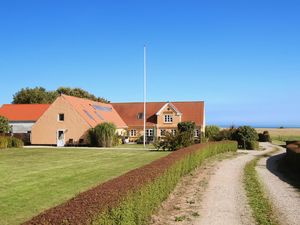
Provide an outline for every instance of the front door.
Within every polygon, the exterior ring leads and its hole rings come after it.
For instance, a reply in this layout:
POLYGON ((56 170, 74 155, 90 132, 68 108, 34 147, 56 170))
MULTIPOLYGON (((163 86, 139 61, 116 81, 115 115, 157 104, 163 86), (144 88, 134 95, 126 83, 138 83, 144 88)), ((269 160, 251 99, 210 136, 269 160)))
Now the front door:
POLYGON ((57 133, 57 147, 63 147, 65 144, 65 137, 64 130, 58 130, 57 133))

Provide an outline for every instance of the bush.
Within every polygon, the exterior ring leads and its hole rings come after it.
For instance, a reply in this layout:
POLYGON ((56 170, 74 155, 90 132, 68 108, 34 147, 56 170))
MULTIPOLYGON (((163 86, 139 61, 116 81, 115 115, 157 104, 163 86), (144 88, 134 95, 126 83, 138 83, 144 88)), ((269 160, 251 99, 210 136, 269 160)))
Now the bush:
POLYGON ((247 141, 246 144, 246 149, 251 150, 255 150, 259 149, 259 142, 257 141, 247 141))
POLYGON ((256 146, 257 145, 253 143, 258 140, 258 135, 255 129, 249 126, 242 126, 238 128, 237 128, 233 134, 233 135, 232 139, 237 141, 240 148, 252 150, 254 146, 256 146))
POLYGON ((158 150, 162 149, 163 150, 167 150, 172 151, 177 150, 184 147, 187 147, 193 144, 198 141, 199 143, 201 139, 195 140, 194 135, 194 131, 196 127, 195 123, 193 122, 180 122, 182 123, 178 123, 178 132, 175 134, 169 133, 171 132, 166 132, 165 136, 158 140, 155 140, 153 144, 154 144, 154 147, 158 150))
POLYGON ((259 135, 259 141, 262 142, 271 142, 271 138, 268 131, 265 131, 262 133, 257 134, 259 135))
POLYGON ((8 119, 2 116, 0 116, 0 133, 9 133, 10 131, 10 127, 8 119))
POLYGON ((177 128, 178 126, 178 133, 184 133, 184 135, 182 135, 182 138, 184 138, 184 141, 183 146, 188 146, 194 144, 194 132, 196 128, 196 126, 195 122, 187 121, 186 122, 182 122, 178 123, 177 128))
POLYGON ((220 129, 219 127, 214 125, 209 125, 211 126, 206 126, 205 129, 205 137, 208 138, 209 141, 215 141, 219 139, 220 129))
POLYGON ((24 146, 24 145, 23 141, 15 137, 0 136, 0 148, 20 148, 24 146))
POLYGON ((116 127, 113 123, 107 122, 105 122, 98 125, 94 128, 91 128, 88 133, 90 143, 92 146, 103 147, 109 147, 113 146, 114 142, 114 138, 116 134, 116 127))
POLYGON ((225 141, 227 142, 210 143, 194 145, 174 152, 147 165, 131 171, 127 173, 80 194, 68 201, 60 205, 48 210, 33 218, 24 224, 104 224, 108 225, 117 224, 128 224, 132 225, 143 224, 147 224, 150 217, 157 209, 175 187, 181 177, 187 174, 195 168, 203 163, 205 159, 217 154, 237 150, 237 146, 236 142, 225 141))
POLYGON ((20 139, 15 137, 11 137, 10 141, 11 139, 11 146, 14 148, 20 148, 24 146, 24 142, 20 139))
POLYGON ((8 138, 7 137, 1 136, 0 137, 0 149, 3 149, 8 148, 8 143, 9 145, 8 138))

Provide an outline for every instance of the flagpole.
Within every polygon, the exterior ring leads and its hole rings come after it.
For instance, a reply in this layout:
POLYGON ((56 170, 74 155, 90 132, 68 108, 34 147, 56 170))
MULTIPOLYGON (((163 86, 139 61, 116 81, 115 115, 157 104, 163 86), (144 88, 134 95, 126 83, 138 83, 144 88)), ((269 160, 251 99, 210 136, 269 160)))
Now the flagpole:
POLYGON ((146 45, 144 45, 144 112, 143 116, 144 120, 144 128, 143 143, 145 149, 146 146, 146 87, 147 89, 146 84, 147 75, 146 60, 146 45))

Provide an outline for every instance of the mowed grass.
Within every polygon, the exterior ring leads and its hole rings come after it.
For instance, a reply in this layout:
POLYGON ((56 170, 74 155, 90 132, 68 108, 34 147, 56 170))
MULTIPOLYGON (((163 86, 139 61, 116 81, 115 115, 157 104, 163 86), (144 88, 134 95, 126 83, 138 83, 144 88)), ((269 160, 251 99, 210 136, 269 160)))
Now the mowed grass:
POLYGON ((18 149, 0 150, 0 224, 5 225, 18 224, 27 220, 45 210, 66 201, 79 193, 110 179, 118 176, 133 169, 149 163, 154 160, 169 154, 166 152, 150 151, 136 148, 131 150, 119 149, 94 150, 90 149, 18 149))

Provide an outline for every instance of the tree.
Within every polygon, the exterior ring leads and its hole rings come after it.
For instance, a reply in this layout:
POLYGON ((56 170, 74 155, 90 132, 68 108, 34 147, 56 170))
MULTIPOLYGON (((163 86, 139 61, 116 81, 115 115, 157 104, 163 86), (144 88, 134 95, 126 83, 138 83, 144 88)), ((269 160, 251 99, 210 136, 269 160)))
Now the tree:
POLYGON ((257 145, 258 135, 255 129, 249 126, 242 126, 238 128, 237 128, 234 134, 233 135, 233 139, 237 141, 239 145, 245 149, 253 149, 258 146, 257 145))
POLYGON ((89 137, 90 143, 92 146, 105 147, 109 147, 113 146, 114 137, 116 132, 116 126, 112 123, 108 122, 104 122, 89 130, 89 137))
POLYGON ((16 104, 44 104, 51 103, 55 100, 58 95, 55 93, 47 91, 45 88, 41 87, 37 87, 33 88, 23 88, 19 91, 13 96, 13 103, 16 104))
POLYGON ((9 133, 10 131, 10 127, 8 119, 2 116, 0 116, 0 133, 9 133))
POLYGON ((195 122, 187 121, 186 122, 182 122, 178 123, 177 128, 178 126, 178 131, 180 135, 180 137, 184 143, 182 143, 184 147, 186 147, 194 143, 194 132, 196 128, 196 126, 195 122))
POLYGON ((34 88, 23 88, 19 91, 13 96, 13 103, 16 104, 49 104, 53 103, 58 96, 62 94, 64 94, 76 97, 89 99, 95 101, 106 103, 109 103, 109 101, 105 99, 100 97, 96 97, 96 96, 80 88, 61 87, 54 91, 47 91, 45 88, 41 87, 36 87, 34 88))
POLYGON ((218 126, 214 125, 209 125, 211 126, 206 126, 205 129, 205 137, 208 138, 209 141, 216 141, 218 139, 220 132, 220 128, 218 126))

